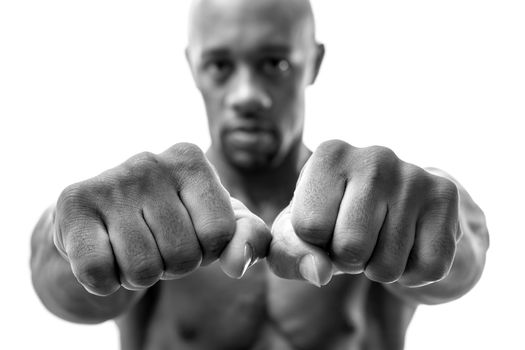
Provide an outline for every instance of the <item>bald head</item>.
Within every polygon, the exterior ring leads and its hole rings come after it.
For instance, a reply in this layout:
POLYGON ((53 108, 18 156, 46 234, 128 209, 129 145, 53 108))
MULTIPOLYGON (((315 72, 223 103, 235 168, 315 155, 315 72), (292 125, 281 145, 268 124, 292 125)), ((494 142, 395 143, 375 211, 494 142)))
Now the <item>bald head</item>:
POLYGON ((265 22, 279 30, 293 35, 310 43, 315 43, 315 23, 310 0, 198 0, 193 0, 190 12, 188 36, 188 46, 198 45, 206 34, 219 28, 233 30, 233 24, 240 24, 246 26, 257 23, 265 22))
POLYGON ((194 0, 191 8, 187 56, 195 82, 202 95, 206 109, 212 141, 212 152, 239 168, 253 170, 277 166, 302 145, 302 136, 306 87, 315 81, 324 53, 324 46, 316 42, 314 20, 309 0, 194 0))

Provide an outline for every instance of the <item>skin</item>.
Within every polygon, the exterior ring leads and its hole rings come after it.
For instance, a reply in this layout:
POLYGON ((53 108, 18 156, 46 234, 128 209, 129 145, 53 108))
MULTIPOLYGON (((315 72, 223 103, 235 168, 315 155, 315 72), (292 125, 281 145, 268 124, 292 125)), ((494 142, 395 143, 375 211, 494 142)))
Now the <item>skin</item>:
POLYGON ((66 187, 55 205, 45 212, 33 232, 31 265, 34 288, 49 311, 73 322, 96 323, 114 319, 120 328, 123 349, 344 349, 402 349, 407 328, 418 303, 435 304, 457 299, 473 287, 482 274, 489 239, 483 213, 459 183, 438 169, 423 169, 403 161, 386 147, 356 148, 341 140, 326 141, 312 153, 302 142, 305 88, 314 82, 323 60, 324 47, 316 42, 313 16, 306 0, 260 0, 203 0, 193 2, 186 56, 196 84, 206 107, 212 144, 205 154, 193 144, 177 144, 160 154, 142 153, 95 177, 66 187))

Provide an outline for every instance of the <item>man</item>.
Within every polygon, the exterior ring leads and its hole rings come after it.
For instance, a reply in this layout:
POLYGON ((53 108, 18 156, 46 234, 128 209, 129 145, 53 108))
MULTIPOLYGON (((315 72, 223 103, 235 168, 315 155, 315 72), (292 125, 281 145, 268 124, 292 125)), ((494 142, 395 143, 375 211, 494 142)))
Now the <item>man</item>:
POLYGON ((96 323, 115 318, 120 330, 122 349, 402 349, 407 326, 418 304, 436 304, 456 299, 471 289, 482 274, 488 237, 483 214, 460 185, 438 170, 426 170, 399 160, 391 150, 383 147, 355 148, 340 140, 326 141, 312 153, 302 142, 305 88, 314 82, 321 65, 325 48, 316 42, 313 16, 308 0, 200 0, 193 3, 187 57, 191 70, 206 107, 212 143, 205 155, 194 144, 177 144, 160 154, 142 153, 94 178, 66 187, 55 206, 45 212, 32 234, 32 266, 34 289, 51 312, 73 322, 96 323))

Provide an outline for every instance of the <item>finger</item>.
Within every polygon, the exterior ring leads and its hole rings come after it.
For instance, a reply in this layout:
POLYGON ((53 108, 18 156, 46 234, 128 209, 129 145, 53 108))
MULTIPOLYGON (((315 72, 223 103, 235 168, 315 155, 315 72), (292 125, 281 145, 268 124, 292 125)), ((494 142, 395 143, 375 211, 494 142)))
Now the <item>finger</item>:
POLYGON ((385 220, 381 229, 372 255, 365 269, 365 275, 370 279, 377 282, 386 283, 396 282, 404 272, 410 252, 414 242, 416 221, 416 217, 407 214, 414 211, 409 206, 407 201, 392 206, 388 209, 385 220))
POLYGON ((104 224, 98 215, 93 212, 89 214, 85 213, 64 218, 61 214, 62 210, 57 210, 55 244, 63 248, 63 253, 69 261, 74 275, 82 286, 89 292, 96 295, 103 296, 110 295, 119 289, 120 285, 117 269, 107 232, 104 224))
POLYGON ((426 211, 416 224, 416 231, 414 243, 407 262, 406 268, 402 276, 398 282, 403 285, 411 287, 417 287, 441 280, 447 275, 451 268, 455 253, 456 245, 456 239, 459 228, 457 218, 458 216, 457 205, 437 207, 426 211))
MULTIPOLYGON (((202 265, 209 264, 218 258, 224 248, 231 239, 235 229, 235 219, 229 195, 200 149, 195 146, 187 146, 185 153, 188 158, 185 162, 185 171, 178 175, 180 190, 179 195, 190 216, 203 253, 202 265)), ((181 158, 181 152, 177 156, 181 158)))
POLYGON ((336 221, 337 214, 344 191, 346 179, 345 175, 341 173, 341 163, 344 163, 345 153, 328 144, 324 144, 318 148, 308 161, 303 169, 295 190, 291 208, 293 228, 298 236, 305 241, 323 248, 330 242, 336 221))
POLYGON ((134 290, 142 289, 150 287, 160 279, 164 268, 157 245, 155 241, 152 233, 144 220, 141 209, 131 210, 128 209, 124 212, 119 210, 111 213, 107 220, 109 236, 111 244, 119 270, 121 285, 127 289, 134 290))
POLYGON ((272 240, 267 259, 270 268, 277 276, 288 279, 295 279, 304 280, 316 286, 326 285, 330 280, 332 276, 332 263, 326 253, 318 247, 308 243, 299 238, 295 233, 291 221, 291 217, 290 209, 288 206, 279 216, 275 221, 272 227, 272 240))
POLYGON ((202 260, 202 253, 190 216, 175 192, 168 196, 157 196, 155 201, 149 201, 143 209, 144 219, 152 233, 154 238, 163 263, 164 269, 161 279, 173 279, 180 278, 190 273, 199 267, 202 260))
POLYGON ((241 278, 249 267, 253 265, 260 259, 265 258, 272 238, 270 231, 264 221, 251 212, 238 200, 233 198, 231 199, 236 219, 236 227, 234 235, 232 239, 223 251, 220 258, 221 267, 226 274, 233 278, 241 278))
POLYGON ((387 209, 386 201, 382 198, 379 190, 367 179, 356 179, 351 180, 347 185, 338 214, 331 246, 332 259, 339 270, 348 273, 356 274, 363 272, 365 267, 373 252, 376 244, 378 235, 385 218, 387 209))

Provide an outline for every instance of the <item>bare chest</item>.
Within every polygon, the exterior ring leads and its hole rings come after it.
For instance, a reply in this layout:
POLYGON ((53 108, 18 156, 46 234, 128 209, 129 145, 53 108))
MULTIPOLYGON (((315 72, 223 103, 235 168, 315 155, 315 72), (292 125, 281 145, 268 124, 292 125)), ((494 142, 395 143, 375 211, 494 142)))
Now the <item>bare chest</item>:
POLYGON ((254 266, 241 280, 233 280, 223 274, 217 264, 202 268, 193 274, 181 280, 161 282, 158 287, 145 334, 144 349, 215 349, 219 348, 238 349, 295 349, 336 348, 334 344, 357 342, 363 334, 364 323, 363 316, 367 291, 369 284, 364 278, 348 276, 337 276, 328 286, 318 288, 301 281, 290 281, 281 279, 268 272, 265 261, 254 266), (332 342, 334 346, 326 346, 332 342))

